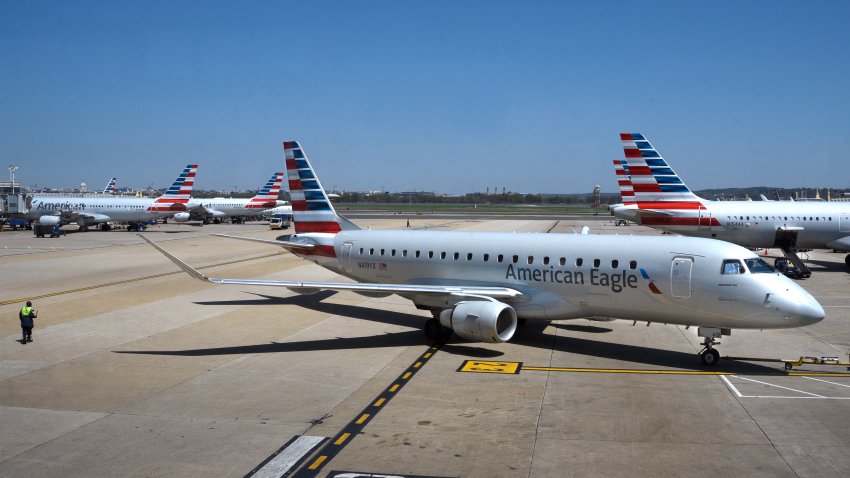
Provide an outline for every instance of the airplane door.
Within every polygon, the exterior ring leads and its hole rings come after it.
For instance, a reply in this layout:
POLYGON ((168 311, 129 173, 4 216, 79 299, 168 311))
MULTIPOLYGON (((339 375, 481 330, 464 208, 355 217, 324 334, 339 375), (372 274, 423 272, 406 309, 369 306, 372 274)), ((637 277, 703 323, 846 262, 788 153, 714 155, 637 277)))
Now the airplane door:
POLYGON ((698 222, 698 229, 703 230, 710 231, 711 225, 711 214, 709 210, 701 206, 698 210, 699 217, 698 222))
POLYGON ((682 298, 689 298, 691 295, 691 274, 693 262, 693 258, 683 257, 677 257, 673 259, 671 269, 671 293, 673 297, 682 298))
POLYGON ((341 260, 341 265, 344 271, 349 272, 351 271, 351 254, 353 243, 347 242, 342 245, 341 255, 340 262, 341 260))
POLYGON ((850 232, 850 213, 846 212, 841 212, 839 215, 839 232, 850 232))

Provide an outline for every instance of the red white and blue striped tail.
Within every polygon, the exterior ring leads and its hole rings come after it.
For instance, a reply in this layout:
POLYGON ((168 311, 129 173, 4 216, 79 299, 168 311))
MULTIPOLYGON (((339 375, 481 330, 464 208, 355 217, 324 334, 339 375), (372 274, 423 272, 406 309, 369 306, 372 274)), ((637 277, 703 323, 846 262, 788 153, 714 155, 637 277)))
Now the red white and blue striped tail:
POLYGON ((272 176, 254 197, 252 197, 245 207, 251 209, 268 209, 276 207, 280 191, 284 173, 282 172, 275 172, 272 176))
POLYGON ((642 209, 699 209, 702 205, 702 199, 693 194, 690 190, 655 149, 642 134, 632 133, 620 133, 626 160, 625 169, 630 179, 633 190, 635 203, 642 209))
POLYGON ((190 164, 185 167, 183 171, 164 194, 157 198, 154 202, 148 209, 150 211, 183 211, 187 210, 186 205, 189 201, 192 191, 198 166, 197 164, 190 164))
POLYGON ((102 192, 102 194, 111 194, 109 195, 115 194, 115 185, 117 180, 118 179, 113 177, 109 181, 102 192))
POLYGON ((614 160, 613 162, 620 192, 623 205, 628 205, 635 204, 634 190, 632 184, 628 171, 628 166, 625 160, 614 160))
POLYGON ((337 215, 309 160, 297 141, 284 141, 284 145, 287 176, 293 215, 293 221, 296 234, 309 233, 326 233, 335 234, 344 229, 356 228, 353 224, 337 215))

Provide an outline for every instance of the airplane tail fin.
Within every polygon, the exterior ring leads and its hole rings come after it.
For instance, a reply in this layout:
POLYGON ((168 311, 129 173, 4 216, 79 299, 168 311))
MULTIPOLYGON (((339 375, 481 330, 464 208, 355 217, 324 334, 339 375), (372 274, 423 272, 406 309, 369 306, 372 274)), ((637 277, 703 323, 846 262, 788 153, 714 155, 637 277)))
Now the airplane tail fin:
POLYGON ((294 226, 296 234, 305 233, 328 233, 335 234, 342 230, 359 229, 355 225, 338 215, 333 207, 310 162, 297 141, 284 141, 284 147, 288 184, 290 192, 294 226))
POLYGON ((274 208, 280 192, 284 172, 275 172, 272 176, 258 193, 258 194, 251 198, 245 207, 252 209, 267 209, 274 208))
POLYGON ((194 184, 195 177, 198 166, 197 164, 188 164, 164 194, 159 197, 155 200, 153 205, 148 208, 148 210, 159 211, 187 210, 186 205, 189 201, 194 184))
POLYGON ((102 192, 102 194, 108 194, 112 195, 115 194, 115 185, 117 180, 118 179, 113 177, 109 181, 102 192))
POLYGON ((621 196, 622 202, 625 205, 635 204, 635 200, 634 189, 628 171, 628 166, 625 160, 614 160, 613 162, 621 196))
POLYGON ((626 160, 625 166, 632 184, 635 202, 642 209, 698 209, 702 204, 702 199, 695 195, 691 191, 674 171, 642 134, 620 133, 626 160))

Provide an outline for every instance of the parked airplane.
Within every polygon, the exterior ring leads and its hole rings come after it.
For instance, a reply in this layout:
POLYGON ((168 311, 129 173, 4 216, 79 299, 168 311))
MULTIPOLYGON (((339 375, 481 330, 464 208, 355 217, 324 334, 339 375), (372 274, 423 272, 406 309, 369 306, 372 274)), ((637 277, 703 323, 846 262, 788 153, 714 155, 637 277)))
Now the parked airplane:
MULTIPOLYGON (((610 209, 615 216, 660 229, 690 236, 717 238, 752 248, 780 247, 787 257, 803 272, 809 271, 796 254, 797 249, 827 249, 850 250, 850 204, 839 202, 765 201, 713 201, 700 198, 691 191, 642 134, 621 134, 626 160, 626 166, 633 190, 633 204, 627 204, 625 195, 623 205, 614 205, 610 209)), ((615 162, 618 181, 623 177, 615 162)), ((850 268, 850 254, 844 260, 850 268)))
POLYGON ((117 179, 118 178, 111 178, 109 182, 107 184, 102 192, 102 194, 107 194, 111 195, 115 194, 115 186, 117 179))
POLYGON ((761 329, 799 327, 823 320, 825 311, 813 297, 789 279, 777 273, 753 253, 730 243, 698 238, 573 234, 531 234, 405 230, 362 230, 337 214, 297 141, 287 141, 284 148, 296 232, 285 241, 242 238, 281 246, 300 256, 356 282, 315 282, 208 278, 152 242, 145 239, 193 277, 218 284, 284 287, 299 293, 314 293, 324 289, 352 291, 372 298, 397 294, 410 300, 420 309, 431 310, 434 318, 427 321, 424 332, 434 340, 453 331, 463 339, 494 343, 511 340, 519 319, 555 320, 598 317, 699 326, 698 335, 706 338, 700 356, 705 365, 717 364, 716 339, 736 328, 761 329))
POLYGON ((253 198, 220 198, 204 199, 196 198, 192 200, 201 206, 192 212, 192 216, 202 219, 206 224, 210 219, 217 223, 228 217, 239 218, 264 214, 268 210, 283 205, 284 201, 278 200, 284 172, 276 172, 253 198))
POLYGON ((188 165, 164 194, 157 198, 113 197, 45 196, 36 194, 32 197, 27 218, 46 225, 61 225, 77 223, 82 231, 86 231, 90 225, 101 224, 102 230, 109 230, 108 222, 118 222, 136 224, 146 220, 172 217, 176 222, 184 222, 189 219, 188 204, 198 165, 188 165))

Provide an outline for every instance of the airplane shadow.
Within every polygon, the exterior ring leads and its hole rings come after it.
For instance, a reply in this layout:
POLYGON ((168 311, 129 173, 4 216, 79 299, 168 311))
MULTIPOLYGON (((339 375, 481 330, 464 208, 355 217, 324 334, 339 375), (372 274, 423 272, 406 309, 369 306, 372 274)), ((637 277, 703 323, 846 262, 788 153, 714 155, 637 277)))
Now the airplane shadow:
POLYGON ((820 260, 814 260, 810 259, 803 262, 805 262, 809 266, 813 265, 817 266, 817 269, 813 270, 812 273, 825 272, 844 272, 850 275, 850 270, 843 261, 839 262, 826 261, 820 260))
MULTIPOLYGON (((195 302, 202 305, 295 305, 319 312, 392 325, 419 328, 414 330, 359 337, 339 337, 327 339, 181 350, 137 351, 113 351, 122 354, 181 356, 210 356, 377 348, 423 345, 434 345, 433 341, 427 339, 420 329, 428 318, 407 313, 384 311, 354 305, 322 303, 324 299, 335 295, 336 291, 324 291, 316 294, 282 297, 251 293, 260 298, 232 300, 195 302)), ((703 366, 695 352, 684 352, 594 340, 580 335, 609 333, 612 329, 590 325, 551 323, 553 327, 571 332, 570 336, 558 336, 544 331, 550 324, 543 321, 529 321, 519 328, 511 343, 584 356, 618 360, 624 362, 622 369, 637 366, 669 367, 695 371, 717 371, 753 375, 775 375, 781 371, 774 367, 723 359, 718 367, 710 368, 703 366)), ((482 358, 492 358, 502 356, 503 352, 477 346, 472 342, 453 336, 441 348, 442 352, 463 357, 482 358)))

